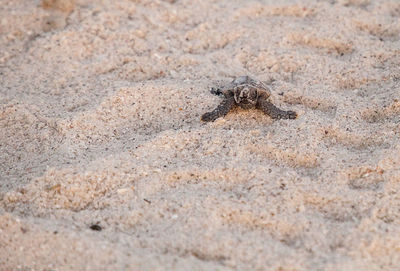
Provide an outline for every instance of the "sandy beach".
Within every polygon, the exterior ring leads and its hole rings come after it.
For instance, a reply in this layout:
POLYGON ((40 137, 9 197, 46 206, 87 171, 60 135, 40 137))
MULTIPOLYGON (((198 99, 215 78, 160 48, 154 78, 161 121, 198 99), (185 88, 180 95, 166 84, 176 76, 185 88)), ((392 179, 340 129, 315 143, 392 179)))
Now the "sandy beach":
POLYGON ((93 1, 83 0, 0 0, 0 270, 374 270, 400 270, 400 2, 395 0, 286 0, 234 1, 144 0, 93 1), (240 75, 248 75, 266 83, 271 91, 271 101, 282 109, 297 111, 298 117, 293 120, 275 120, 258 110, 237 108, 214 122, 201 122, 200 115, 214 109, 222 99, 210 93, 210 87, 226 85, 240 75))

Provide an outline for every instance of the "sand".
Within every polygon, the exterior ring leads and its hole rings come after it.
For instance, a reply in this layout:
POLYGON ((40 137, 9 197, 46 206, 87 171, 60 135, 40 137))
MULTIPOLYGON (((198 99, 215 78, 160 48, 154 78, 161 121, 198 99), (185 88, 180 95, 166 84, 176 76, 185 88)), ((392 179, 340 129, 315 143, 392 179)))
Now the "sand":
POLYGON ((270 1, 108 0, 99 1, 77 0, 8 1, 0 0, 0 270, 398 270, 400 263, 400 2, 393 0, 270 1), (226 84, 239 75, 249 75, 269 83, 272 93, 271 100, 281 108, 299 113, 297 120, 273 120, 259 111, 238 109, 212 123, 202 123, 199 116, 215 107, 222 99, 209 93, 209 87, 226 84))

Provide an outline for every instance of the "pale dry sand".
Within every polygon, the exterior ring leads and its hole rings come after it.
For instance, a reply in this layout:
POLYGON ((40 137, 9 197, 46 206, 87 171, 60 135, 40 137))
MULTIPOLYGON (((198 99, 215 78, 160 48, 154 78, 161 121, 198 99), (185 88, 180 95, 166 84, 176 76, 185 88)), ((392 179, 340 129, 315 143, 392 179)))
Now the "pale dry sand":
POLYGON ((400 2, 364 0, 296 1, 176 1, 48 0, 42 1, 0 0, 0 270, 7 270, 292 270, 398 270, 400 263, 400 2), (299 119, 274 121, 257 110, 236 110, 213 123, 200 123, 201 114, 214 108, 221 100, 207 91, 212 85, 230 82, 233 77, 247 74, 270 83, 274 104, 299 112, 299 119), (102 231, 90 230, 92 224, 101 225, 102 231))

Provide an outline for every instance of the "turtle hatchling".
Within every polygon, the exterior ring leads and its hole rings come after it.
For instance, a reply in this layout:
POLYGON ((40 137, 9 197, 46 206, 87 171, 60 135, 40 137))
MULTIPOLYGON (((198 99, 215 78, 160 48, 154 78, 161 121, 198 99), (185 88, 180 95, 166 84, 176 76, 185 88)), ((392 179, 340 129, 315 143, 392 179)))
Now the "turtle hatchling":
POLYGON ((270 102, 269 99, 271 93, 268 87, 262 82, 249 77, 250 76, 241 76, 236 78, 227 86, 223 88, 211 88, 211 93, 217 95, 223 95, 224 98, 220 105, 212 111, 202 115, 201 120, 207 122, 214 121, 219 118, 224 116, 235 106, 239 106, 244 109, 256 108, 261 110, 272 118, 275 119, 294 119, 297 117, 297 113, 293 111, 285 111, 280 109, 270 102))

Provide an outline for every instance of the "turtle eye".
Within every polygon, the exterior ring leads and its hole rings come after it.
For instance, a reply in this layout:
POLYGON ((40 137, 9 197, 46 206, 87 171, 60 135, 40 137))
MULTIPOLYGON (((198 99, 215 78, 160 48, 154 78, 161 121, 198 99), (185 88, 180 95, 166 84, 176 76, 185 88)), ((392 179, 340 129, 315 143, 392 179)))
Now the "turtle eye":
POLYGON ((251 95, 251 99, 254 100, 258 99, 257 98, 257 92, 256 91, 252 91, 251 95))
POLYGON ((253 89, 249 92, 248 99, 249 101, 253 103, 255 103, 257 99, 257 91, 253 89))
POLYGON ((236 103, 240 103, 241 102, 242 92, 238 87, 235 87, 234 90, 234 98, 236 103))

